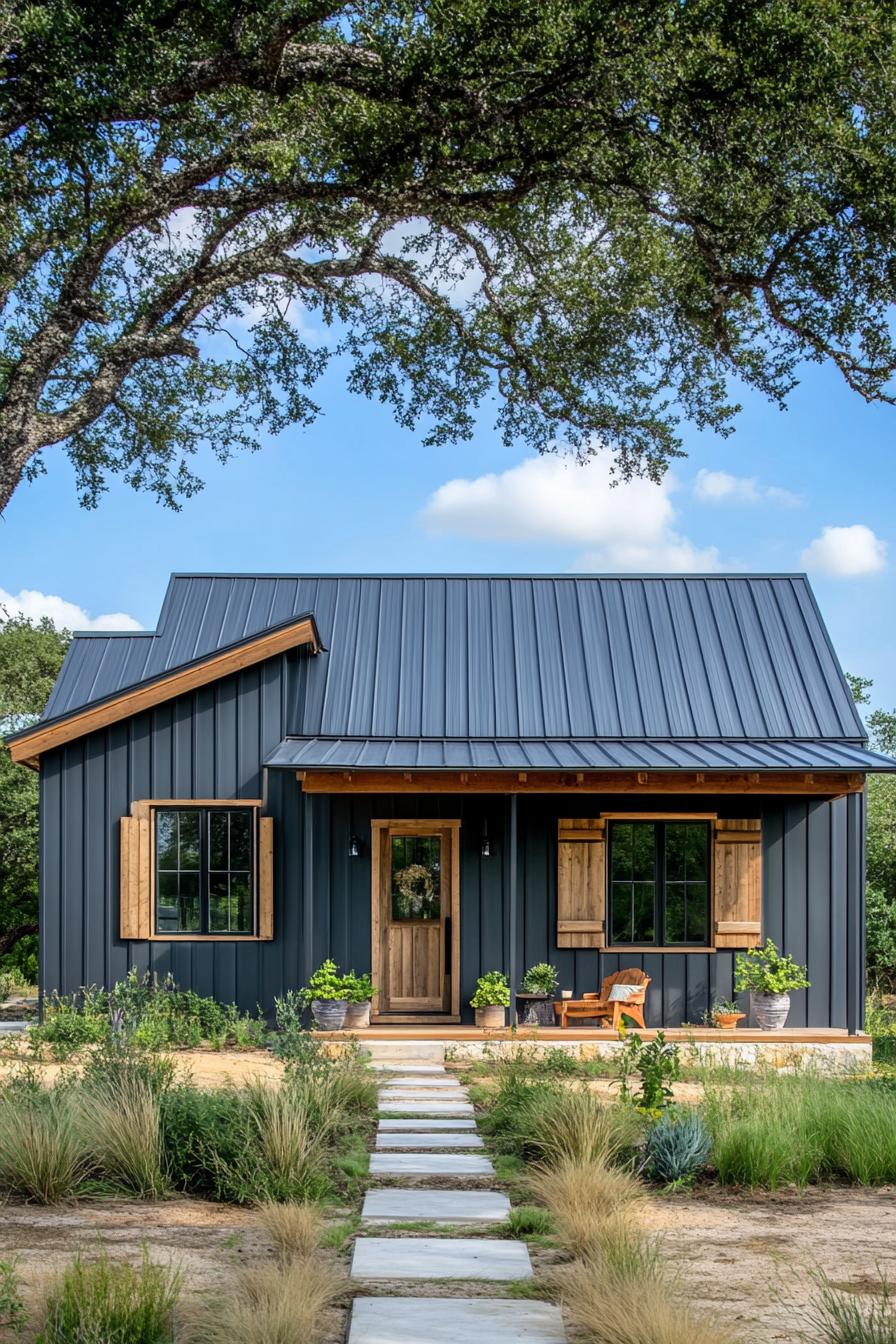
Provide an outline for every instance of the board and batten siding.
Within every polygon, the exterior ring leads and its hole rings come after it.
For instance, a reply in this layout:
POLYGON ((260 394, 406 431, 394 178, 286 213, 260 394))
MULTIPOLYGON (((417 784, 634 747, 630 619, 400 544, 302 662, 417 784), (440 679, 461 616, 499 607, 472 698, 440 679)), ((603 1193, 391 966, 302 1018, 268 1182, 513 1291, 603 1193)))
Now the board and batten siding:
MULTIPOLYGON (((517 900, 510 900, 508 849, 510 804, 506 797, 481 795, 303 795, 292 771, 262 771, 261 762, 283 737, 292 708, 285 674, 295 655, 283 655, 43 755, 41 766, 41 975, 43 992, 74 993, 81 985, 110 985, 133 968, 171 975, 182 986, 270 1014, 275 996, 301 984, 326 955, 359 973, 370 969, 370 825, 372 818, 459 818, 461 822, 461 997, 465 1018, 477 977, 485 971, 549 961, 558 966, 561 984, 579 994, 598 987, 602 976, 627 966, 640 966, 652 977, 646 1013, 650 1025, 698 1023, 713 999, 732 995, 734 951, 661 953, 556 947, 557 820, 570 813, 569 799, 523 795, 517 799, 517 900), (274 938, 270 943, 119 940, 119 822, 135 799, 154 797, 265 798, 265 812, 274 818, 274 938), (480 842, 487 822, 492 854, 483 859, 480 842), (348 853, 353 833, 362 840, 359 858, 348 853)), ((760 816, 762 822, 763 932, 808 967, 812 988, 794 995, 789 1025, 861 1029, 863 998, 864 796, 852 795, 830 803, 815 799, 700 799, 700 806, 728 817, 760 816)), ((613 808, 612 798, 577 796, 574 815, 595 815, 613 808)), ((669 797, 637 800, 644 811, 669 809, 669 797)))

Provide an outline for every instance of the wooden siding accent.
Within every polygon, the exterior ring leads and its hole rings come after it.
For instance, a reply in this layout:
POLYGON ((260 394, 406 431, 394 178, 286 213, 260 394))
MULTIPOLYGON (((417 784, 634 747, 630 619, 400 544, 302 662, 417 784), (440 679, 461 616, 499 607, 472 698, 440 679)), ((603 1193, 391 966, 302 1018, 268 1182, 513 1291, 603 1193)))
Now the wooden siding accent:
POLYGON ((274 854, 273 817, 261 816, 258 825, 258 893, 257 932, 260 941, 271 941, 274 936, 274 854))
POLYGON ((606 940, 605 822, 599 818, 559 818, 558 824, 557 915, 556 938, 558 948, 587 948, 604 947, 606 940))
POLYGON ((758 946, 761 941, 761 824, 758 819, 726 820, 715 825, 713 852, 713 929, 715 945, 720 948, 740 948, 758 946))
POLYGON ((319 770, 295 771, 305 793, 461 794, 635 794, 780 795, 820 796, 830 800, 864 790, 864 774, 830 772, 807 775, 798 771, 733 772, 657 771, 568 772, 550 771, 513 772, 509 771, 319 770))
POLYGON ((37 725, 22 739, 9 744, 10 755, 15 762, 34 766, 42 753, 126 718, 223 677, 236 673, 297 646, 309 644, 315 653, 321 649, 320 641, 313 618, 304 618, 190 665, 173 671, 111 698, 85 708, 55 723, 37 725))

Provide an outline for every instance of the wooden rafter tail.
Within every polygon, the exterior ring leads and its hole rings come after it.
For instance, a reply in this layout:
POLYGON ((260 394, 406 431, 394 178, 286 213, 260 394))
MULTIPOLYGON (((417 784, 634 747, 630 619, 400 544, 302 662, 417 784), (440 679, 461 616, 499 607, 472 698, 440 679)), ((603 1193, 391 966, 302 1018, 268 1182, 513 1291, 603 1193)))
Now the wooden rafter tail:
POLYGON ((834 798, 862 791, 865 776, 838 772, 815 772, 811 783, 807 782, 803 771, 734 772, 658 771, 592 771, 588 773, 563 771, 527 771, 523 778, 518 771, 371 770, 307 769, 296 773, 306 793, 406 793, 425 794, 450 793, 624 795, 795 795, 834 798))

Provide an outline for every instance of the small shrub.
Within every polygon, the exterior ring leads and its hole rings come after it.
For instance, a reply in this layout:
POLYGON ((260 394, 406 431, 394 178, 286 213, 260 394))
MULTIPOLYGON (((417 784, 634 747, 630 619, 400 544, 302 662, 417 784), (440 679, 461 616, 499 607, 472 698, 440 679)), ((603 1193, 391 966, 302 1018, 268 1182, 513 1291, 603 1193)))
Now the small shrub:
POLYGON ((321 1239, 323 1221, 320 1207, 312 1203, 278 1202, 266 1201, 260 1206, 261 1223, 270 1236, 281 1256, 288 1258, 296 1256, 309 1257, 317 1248, 321 1239))
POLYGON ((87 1172, 88 1156, 74 1108, 72 1094, 68 1089, 58 1088, 44 1090, 26 1085, 20 1087, 8 1086, 0 1093, 0 1188, 23 1199, 44 1204, 58 1203, 72 1197, 77 1191, 87 1172))
POLYGON ((683 1182, 693 1178, 706 1164, 711 1148, 711 1140, 699 1111, 675 1111, 670 1108, 648 1132, 646 1173, 651 1180, 669 1184, 683 1182))
POLYGON ((244 1269, 237 1279, 235 1291, 203 1309, 182 1333, 187 1344, 298 1344, 317 1344, 324 1336, 326 1311, 344 1291, 345 1283, 337 1269, 322 1259, 312 1257, 244 1269))
POLYGON ((85 1262, 79 1256, 47 1294, 43 1324, 35 1344, 169 1344, 173 1337, 173 1316, 181 1285, 181 1277, 178 1271, 152 1263, 145 1252, 139 1269, 127 1263, 111 1262, 105 1253, 97 1261, 85 1262))
POLYGON ((566 1159, 553 1166, 532 1168, 526 1181, 533 1194, 545 1204, 552 1216, 561 1242, 573 1254, 593 1258, 602 1253, 608 1227, 612 1221, 614 1237, 618 1239, 636 1207, 644 1198, 644 1188, 634 1175, 604 1161, 580 1161, 566 1159))
POLYGON ((623 1100, 633 1102, 641 1111, 657 1115, 672 1099, 672 1083, 680 1077, 680 1051, 678 1045, 666 1042, 663 1031, 658 1031, 652 1040, 644 1041, 641 1037, 622 1033, 623 1043, 618 1059, 620 1094, 623 1100), (640 1091, 633 1093, 629 1081, 633 1072, 640 1077, 640 1091))
POLYGON ((469 1002, 472 1007, 479 1008, 493 1006, 508 1007, 510 1003, 510 990, 506 974, 499 971, 489 971, 478 978, 474 992, 469 1002))
POLYGON ((554 1230, 554 1221, 549 1211, 542 1207, 531 1205, 521 1205, 511 1209, 507 1222, 508 1227, 513 1237, 524 1239, 530 1236, 543 1236, 550 1235, 554 1230))
POLYGON ((258 1187, 253 1134, 243 1096, 236 1088, 225 1088, 205 1091, 183 1083, 165 1093, 160 1102, 162 1137, 168 1171, 175 1187, 189 1193, 214 1200, 239 1204, 251 1203, 266 1196, 258 1187))
POLYGON ((558 973, 555 967, 548 963, 538 963, 528 969, 522 979, 521 988, 524 993, 555 995, 559 979, 558 973))
POLYGON ((44 1045, 48 1046, 53 1057, 63 1062, 85 1047, 99 1042, 109 1035, 109 1022, 105 1017, 86 1012, 75 996, 62 997, 54 994, 45 1003, 43 1021, 28 1028, 29 1044, 37 1051, 44 1045))
POLYGON ((97 1086, 92 1090, 83 1089, 75 1097, 85 1145, 101 1178, 119 1189, 145 1199, 161 1198, 168 1192, 170 1185, 164 1159, 159 1101, 146 1080, 138 1076, 113 1076, 105 1086, 97 1086))
POLYGON ((19 1339, 25 1327, 28 1315, 21 1295, 16 1263, 10 1261, 0 1260, 0 1331, 19 1339))
POLYGON ((878 1294, 861 1300, 851 1293, 839 1291, 822 1277, 819 1296, 808 1312, 807 1323, 814 1328, 813 1337, 827 1344, 896 1344, 896 1302, 886 1280, 881 1279, 878 1294))
POLYGON ((113 1030, 111 1034, 93 1048, 84 1062, 81 1074, 83 1084, 88 1091, 99 1088, 104 1091, 119 1085, 142 1084, 157 1096, 174 1085, 175 1069, 173 1061, 155 1054, 135 1038, 113 1030))
POLYGON ((289 990, 285 995, 274 999, 276 1032, 271 1034, 268 1040, 269 1048, 277 1057, 304 1066, 315 1065, 322 1057, 323 1043, 304 1027, 305 998, 302 991, 289 990))

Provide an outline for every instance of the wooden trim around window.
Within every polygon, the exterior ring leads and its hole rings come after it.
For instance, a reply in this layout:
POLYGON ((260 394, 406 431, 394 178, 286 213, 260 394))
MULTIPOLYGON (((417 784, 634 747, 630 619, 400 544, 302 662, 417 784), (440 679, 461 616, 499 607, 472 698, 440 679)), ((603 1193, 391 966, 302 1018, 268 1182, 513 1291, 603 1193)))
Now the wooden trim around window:
POLYGON ((172 944, 202 942, 257 942, 273 940, 273 818, 260 816, 261 799, 191 799, 139 799, 131 803, 130 816, 120 818, 120 938, 125 941, 158 941, 172 944), (154 810, 161 808, 184 809, 216 807, 252 809, 256 814, 254 890, 254 934, 160 934, 155 931, 155 839, 152 821, 154 810))
POLYGON ((469 794, 587 794, 782 795, 818 796, 832 799, 864 790, 865 774, 855 773, 784 771, 739 772, 654 771, 483 771, 310 769, 294 772, 306 793, 339 793, 418 794, 452 793, 469 794))
POLYGON ((56 722, 37 724, 22 736, 8 744, 12 761, 36 768, 41 753, 130 716, 295 647, 308 644, 316 654, 322 647, 313 617, 306 616, 182 667, 76 712, 56 722))

